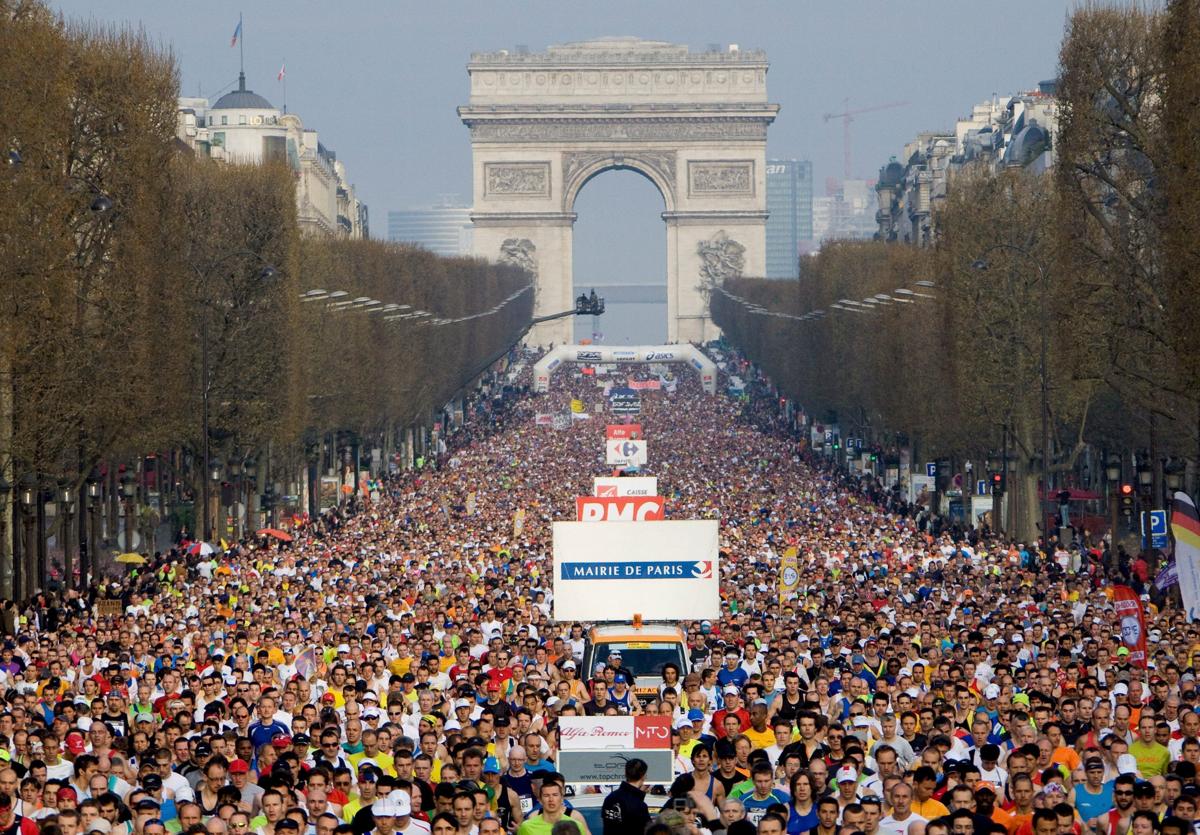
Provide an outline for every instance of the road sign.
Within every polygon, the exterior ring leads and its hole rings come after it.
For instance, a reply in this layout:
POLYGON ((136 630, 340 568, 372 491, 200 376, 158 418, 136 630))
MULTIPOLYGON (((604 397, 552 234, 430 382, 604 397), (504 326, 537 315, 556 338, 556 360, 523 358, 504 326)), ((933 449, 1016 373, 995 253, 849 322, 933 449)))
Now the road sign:
POLYGON ((937 474, 937 466, 936 462, 927 462, 925 465, 926 476, 932 478, 936 478, 937 474))
POLYGON ((1142 535, 1151 548, 1160 549, 1168 547, 1169 543, 1167 515, 1166 510, 1151 510, 1143 514, 1142 525, 1142 535))
POLYGON ((983 479, 976 480, 975 494, 979 496, 984 496, 988 494, 988 482, 983 479))

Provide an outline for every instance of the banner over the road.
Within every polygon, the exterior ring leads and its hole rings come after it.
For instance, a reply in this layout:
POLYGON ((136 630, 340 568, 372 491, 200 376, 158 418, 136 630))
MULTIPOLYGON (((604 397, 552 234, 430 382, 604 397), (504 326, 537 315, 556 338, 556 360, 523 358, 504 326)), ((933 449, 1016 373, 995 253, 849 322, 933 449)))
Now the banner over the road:
POLYGON ((714 520, 679 520, 644 524, 621 522, 594 524, 586 522, 553 522, 554 618, 559 621, 599 621, 630 618, 636 613, 648 620, 691 620, 720 617, 719 585, 718 522, 714 520))
POLYGON ((673 344, 669 345, 620 348, 592 345, 561 345, 548 351, 534 366, 534 390, 538 392, 548 392, 550 375, 564 363, 575 363, 589 365, 600 363, 664 364, 669 363, 682 363, 690 366, 698 372, 703 390, 710 395, 716 394, 717 366, 701 351, 691 344, 673 344))

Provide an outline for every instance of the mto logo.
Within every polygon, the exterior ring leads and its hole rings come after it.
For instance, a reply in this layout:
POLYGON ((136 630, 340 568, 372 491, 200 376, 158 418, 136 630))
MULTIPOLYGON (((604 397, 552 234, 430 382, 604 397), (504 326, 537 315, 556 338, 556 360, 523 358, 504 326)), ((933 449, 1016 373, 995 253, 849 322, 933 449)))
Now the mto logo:
POLYGON ((599 361, 601 358, 601 353, 598 351, 577 351, 576 356, 577 361, 599 361))
POLYGON ((596 497, 601 498, 614 498, 618 496, 618 489, 616 485, 600 485, 596 487, 596 497))
POLYGON ((640 715, 634 717, 634 749, 669 749, 671 745, 671 717, 654 715, 650 716, 640 715))
POLYGON ((646 356, 646 361, 673 360, 676 356, 671 352, 649 352, 646 356))
POLYGON ((657 521, 665 518, 665 499, 659 496, 625 497, 606 496, 604 497, 577 497, 576 501, 577 521, 589 522, 634 521, 657 521))

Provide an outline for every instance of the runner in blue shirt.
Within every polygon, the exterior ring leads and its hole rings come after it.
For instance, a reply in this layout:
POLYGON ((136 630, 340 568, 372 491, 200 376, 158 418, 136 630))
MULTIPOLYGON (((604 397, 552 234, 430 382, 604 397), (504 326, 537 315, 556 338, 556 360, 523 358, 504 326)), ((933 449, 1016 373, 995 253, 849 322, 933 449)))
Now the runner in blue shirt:
POLYGON ((736 650, 727 650, 724 659, 724 666, 718 671, 717 678, 722 688, 731 684, 741 689, 749 679, 749 674, 740 665, 740 656, 736 650))

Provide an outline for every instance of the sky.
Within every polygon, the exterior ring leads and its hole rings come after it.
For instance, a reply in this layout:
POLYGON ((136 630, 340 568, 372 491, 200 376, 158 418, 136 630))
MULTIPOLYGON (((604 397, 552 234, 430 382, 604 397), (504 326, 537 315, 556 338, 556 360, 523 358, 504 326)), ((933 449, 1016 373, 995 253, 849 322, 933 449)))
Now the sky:
MULTIPOLYGON (((387 210, 428 205, 447 193, 471 200, 471 165, 468 133, 455 112, 468 98, 466 64, 471 53, 527 45, 532 52, 550 45, 617 34, 686 44, 701 50, 711 43, 765 49, 769 58, 768 94, 782 109, 768 133, 768 156, 812 160, 819 195, 827 178, 842 176, 843 147, 841 122, 822 120, 825 113, 906 101, 904 106, 861 115, 852 125, 852 174, 869 178, 921 130, 949 128, 979 100, 1034 88, 1038 81, 1054 77, 1064 21, 1077 0, 771 0, 453 0, 346 0, 336 3, 302 0, 48 0, 68 17, 140 26, 173 51, 179 62, 183 94, 215 96, 237 82, 238 50, 229 44, 241 11, 248 86, 280 106, 285 88, 275 77, 286 62, 286 104, 338 154, 370 212, 373 237, 385 237, 387 210)), ((579 284, 662 282, 665 244, 661 197, 638 176, 609 172, 593 180, 579 196, 575 272, 579 284)))

